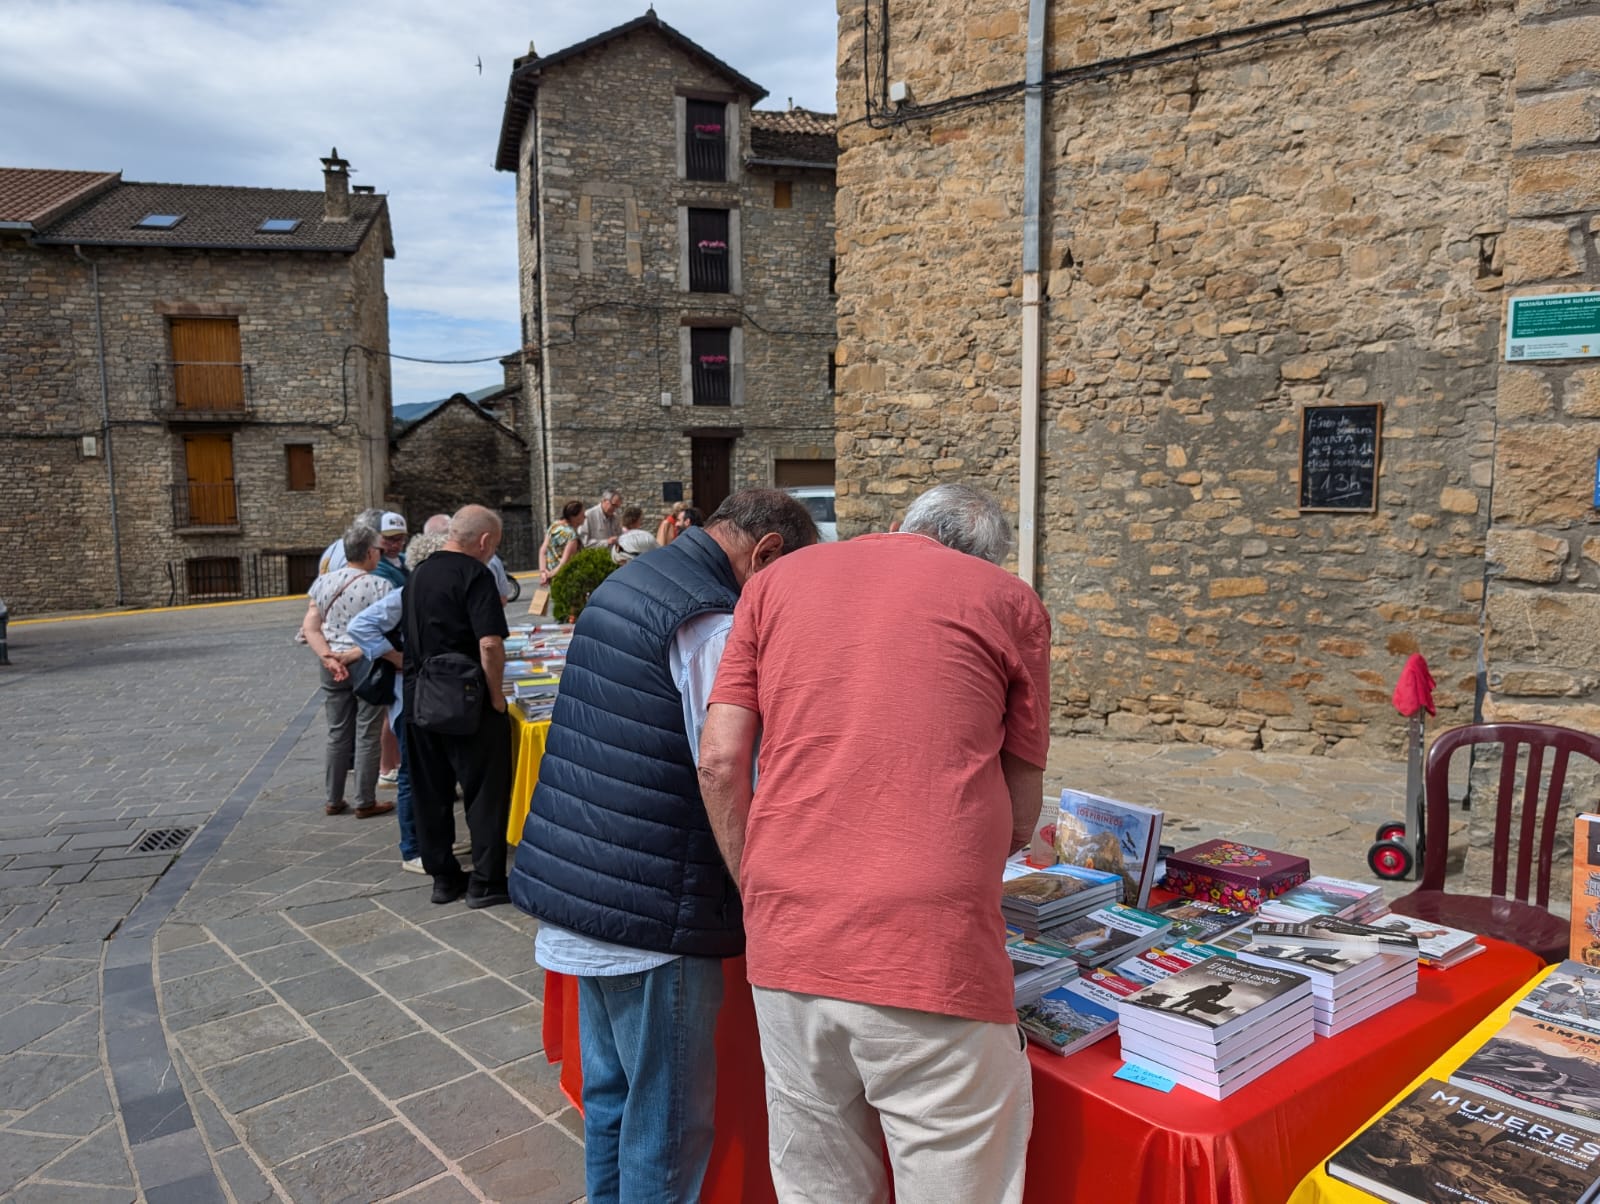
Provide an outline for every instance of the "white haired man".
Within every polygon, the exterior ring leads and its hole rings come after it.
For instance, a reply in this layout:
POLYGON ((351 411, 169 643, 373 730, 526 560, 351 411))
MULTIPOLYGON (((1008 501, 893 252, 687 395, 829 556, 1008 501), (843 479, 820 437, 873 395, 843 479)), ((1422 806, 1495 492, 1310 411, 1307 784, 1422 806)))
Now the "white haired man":
POLYGON ((767 1079, 771 1168, 780 1202, 887 1200, 879 1132, 890 1148, 896 1198, 941 1204, 1020 1201, 1032 1111, 1030 1069, 1018 1036, 999 905, 1003 862, 1030 837, 1039 812, 1049 735, 1049 619, 1034 591, 998 566, 1010 547, 1010 525, 995 500, 975 489, 947 484, 924 493, 908 511, 900 531, 804 549, 774 565, 745 587, 711 697, 698 770, 708 815, 744 904, 748 958, 767 1079), (936 832, 906 856, 906 832, 936 832), (752 791, 753 748, 760 732, 760 782, 752 791))
POLYGON ((583 521, 577 530, 583 548, 615 545, 623 530, 620 513, 623 503, 622 493, 616 487, 608 487, 602 491, 600 502, 586 510, 583 521))

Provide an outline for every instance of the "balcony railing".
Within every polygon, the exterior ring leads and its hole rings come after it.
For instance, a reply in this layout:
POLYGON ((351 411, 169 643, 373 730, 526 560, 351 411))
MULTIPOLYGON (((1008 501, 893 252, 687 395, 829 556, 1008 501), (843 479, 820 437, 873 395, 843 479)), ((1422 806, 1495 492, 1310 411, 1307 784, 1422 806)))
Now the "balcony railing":
POLYGON ((149 366, 156 411, 169 420, 208 421, 235 421, 250 416, 253 400, 252 367, 249 363, 178 361, 156 363, 149 366))
POLYGON ((719 121, 701 123, 700 129, 692 128, 686 132, 685 158, 687 179, 700 181, 725 181, 727 174, 727 136, 719 121))
POLYGON ((239 527, 239 514, 237 484, 233 482, 219 483, 191 483, 172 485, 173 521, 175 528, 186 529, 222 528, 230 529, 239 527))

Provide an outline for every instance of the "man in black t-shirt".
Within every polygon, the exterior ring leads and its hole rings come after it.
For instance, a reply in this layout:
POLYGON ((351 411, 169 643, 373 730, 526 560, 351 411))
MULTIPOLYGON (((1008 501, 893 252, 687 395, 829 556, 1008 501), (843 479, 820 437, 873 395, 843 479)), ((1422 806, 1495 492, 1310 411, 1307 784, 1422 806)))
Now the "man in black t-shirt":
POLYGON ((512 776, 510 730, 502 688, 507 624, 494 577, 486 566, 501 541, 501 520, 492 510, 470 504, 451 517, 447 542, 412 574, 403 596, 405 663, 403 686, 408 762, 419 851, 425 869, 434 879, 432 902, 446 905, 466 895, 468 907, 481 908, 508 902, 506 879, 506 841, 512 776), (417 673, 430 657, 454 652, 479 662, 485 679, 484 702, 476 731, 469 735, 446 735, 421 730, 413 717, 417 673), (455 839, 454 798, 459 781, 472 845, 472 872, 464 873, 452 847, 455 839))

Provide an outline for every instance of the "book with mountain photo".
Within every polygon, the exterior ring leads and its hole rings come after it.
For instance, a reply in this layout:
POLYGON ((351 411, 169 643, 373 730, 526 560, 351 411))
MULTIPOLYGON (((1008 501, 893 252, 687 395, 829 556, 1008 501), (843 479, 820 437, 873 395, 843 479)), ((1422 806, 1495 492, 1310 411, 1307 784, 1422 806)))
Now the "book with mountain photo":
POLYGON ((1600 968, 1590 967, 1567 959, 1551 971, 1515 1005, 1514 1012, 1594 1035, 1600 1035, 1600 968))
POLYGON ((1154 878, 1154 866, 1158 857, 1163 816, 1161 811, 1069 788, 1062 791, 1055 828, 1055 849, 1059 862, 1117 873, 1124 881, 1122 904, 1145 908, 1154 878))
POLYGON ((1115 1032, 1117 1025, 1117 1010, 1083 989, 1080 983, 1072 982, 1047 993, 1036 1001, 1018 1009, 1018 1023, 1030 1041, 1061 1055, 1070 1054, 1115 1032))
POLYGON ((1600 1131, 1600 1035, 1588 1034, 1514 1012, 1505 1025, 1450 1075, 1450 1081, 1467 1089, 1481 1091, 1550 1119, 1594 1131, 1600 1131))

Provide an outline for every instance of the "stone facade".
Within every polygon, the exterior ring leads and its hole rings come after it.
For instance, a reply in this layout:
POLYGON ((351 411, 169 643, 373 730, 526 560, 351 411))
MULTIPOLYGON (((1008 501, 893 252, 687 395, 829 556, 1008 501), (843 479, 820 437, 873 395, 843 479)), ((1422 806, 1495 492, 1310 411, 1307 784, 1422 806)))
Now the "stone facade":
POLYGON ((513 75, 497 167, 516 171, 527 402, 519 428, 532 446, 532 493, 538 504, 556 510, 571 497, 594 505, 602 488, 614 485, 652 514, 667 482, 681 483, 686 499, 704 506, 721 490, 781 481, 784 460, 832 460, 833 408, 829 362, 835 338, 830 276, 834 234, 831 115, 804 115, 826 123, 826 161, 780 158, 762 152, 757 123, 782 116, 752 112, 761 90, 651 15, 543 59, 530 53, 513 75), (726 210, 726 255, 729 292, 690 291, 689 259, 705 235, 691 236, 691 209, 726 210), (709 181, 686 179, 686 139, 695 101, 719 104, 727 161, 724 179, 709 181), (729 404, 695 404, 696 329, 727 329, 729 404))
MULTIPOLYGON (((1597 598, 1596 513, 1589 503, 1597 439, 1591 368, 1502 369, 1501 330, 1505 291, 1548 291, 1543 280, 1593 287, 1600 154, 1563 147, 1595 136, 1582 44, 1545 30, 1561 0, 1512 7, 1447 4, 1168 65, 1099 74, 1096 63, 1315 9, 1250 0, 1213 8, 1055 2, 1048 7, 1046 72, 1080 71, 1045 93, 1042 176, 1042 334, 1037 583, 1056 623, 1054 700, 1059 730, 1310 752, 1398 746, 1405 731, 1388 698, 1406 655, 1421 650, 1435 672, 1442 725, 1474 718, 1488 543, 1491 713, 1568 716, 1595 729, 1597 598), (1299 510, 1299 415, 1305 405, 1374 402, 1384 406, 1379 490, 1372 514, 1299 510)), ((940 480, 970 480, 1019 505, 1026 5, 988 0, 886 0, 864 36, 861 4, 840 3, 838 506, 843 535, 886 525, 918 491, 940 480), (878 64, 887 27, 887 83, 904 81, 912 101, 898 122, 885 96, 867 123, 861 56, 878 64), (921 116, 916 107, 1018 83, 994 102, 921 116)))
MULTIPOLYGON (((190 596, 252 596, 292 589, 305 565, 287 558, 318 554, 355 512, 385 496, 390 398, 383 260, 392 251, 381 197, 355 197, 369 227, 354 252, 97 245, 86 237, 81 260, 68 245, 45 245, 35 238, 0 238, 0 548, 0 591, 13 615, 121 604, 161 604, 190 596), (196 414, 176 409, 171 330, 173 322, 205 317, 237 322, 240 366, 226 369, 244 381, 244 403, 234 412, 196 414), (230 438, 234 497, 232 520, 194 513, 185 438, 230 438), (291 491, 289 478, 290 446, 309 447, 315 485, 291 491), (94 278, 88 260, 97 264, 109 423, 103 421, 94 278), (219 576, 193 580, 184 564, 199 557, 238 562, 219 576), (116 580, 107 456, 114 469, 122 580, 116 580)), ((266 190, 192 189, 195 208, 220 194, 260 193, 266 190)), ((273 199, 310 196, 320 210, 323 195, 274 192, 273 199)))

